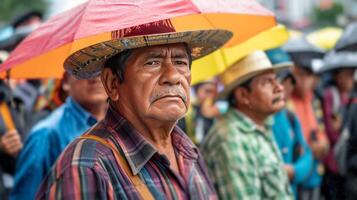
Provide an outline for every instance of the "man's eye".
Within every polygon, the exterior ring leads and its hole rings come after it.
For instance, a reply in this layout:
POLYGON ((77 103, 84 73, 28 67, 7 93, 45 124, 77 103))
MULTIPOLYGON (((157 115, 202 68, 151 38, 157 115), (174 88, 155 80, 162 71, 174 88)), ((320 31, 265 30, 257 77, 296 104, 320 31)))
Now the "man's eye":
POLYGON ((146 62, 145 65, 151 66, 160 64, 160 61, 148 61, 150 62, 146 62))
POLYGON ((185 61, 183 61, 177 60, 179 61, 175 61, 173 62, 177 65, 182 65, 186 66, 189 64, 185 61))

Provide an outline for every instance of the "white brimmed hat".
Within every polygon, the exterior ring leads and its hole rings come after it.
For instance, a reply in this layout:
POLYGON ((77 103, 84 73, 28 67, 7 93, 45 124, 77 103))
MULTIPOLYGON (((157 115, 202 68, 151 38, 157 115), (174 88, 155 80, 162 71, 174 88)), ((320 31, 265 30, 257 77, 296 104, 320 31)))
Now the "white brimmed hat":
POLYGON ((224 86, 224 90, 218 95, 217 99, 226 99, 236 87, 248 80, 260 74, 265 71, 270 70, 277 72, 288 69, 292 64, 285 64, 273 65, 264 51, 255 51, 236 63, 225 71, 220 75, 220 79, 224 86))

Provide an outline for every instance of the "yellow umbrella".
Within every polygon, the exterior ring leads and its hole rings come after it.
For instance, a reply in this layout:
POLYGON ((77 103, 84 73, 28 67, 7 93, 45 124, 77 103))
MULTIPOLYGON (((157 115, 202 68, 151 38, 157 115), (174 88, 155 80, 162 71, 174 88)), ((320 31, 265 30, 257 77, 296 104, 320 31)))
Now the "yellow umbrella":
POLYGON ((236 62, 240 59, 252 52, 256 50, 265 50, 278 47, 282 45, 289 39, 289 35, 287 30, 283 25, 278 25, 268 30, 263 32, 244 42, 239 45, 235 46, 231 48, 224 48, 217 51, 208 56, 204 57, 193 62, 192 73, 192 84, 196 84, 200 82, 208 79, 223 72, 227 68, 236 62))
POLYGON ((333 48, 340 37, 341 37, 342 33, 342 29, 335 27, 328 27, 313 32, 307 35, 307 37, 308 41, 317 46, 324 49, 328 50, 333 48))
POLYGON ((289 34, 289 39, 292 39, 299 38, 303 36, 303 33, 300 31, 292 29, 290 29, 288 30, 289 34))

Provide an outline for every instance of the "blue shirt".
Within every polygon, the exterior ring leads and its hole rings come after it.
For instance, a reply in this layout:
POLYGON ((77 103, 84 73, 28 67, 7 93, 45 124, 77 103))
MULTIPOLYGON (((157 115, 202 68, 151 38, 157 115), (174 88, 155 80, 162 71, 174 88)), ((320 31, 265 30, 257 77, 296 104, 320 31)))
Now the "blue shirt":
POLYGON ((296 198, 297 192, 296 194, 297 185, 302 183, 306 181, 312 171, 313 161, 313 156, 311 151, 303 136, 300 124, 295 114, 291 114, 291 119, 289 119, 286 108, 274 115, 273 133, 283 158, 284 163, 292 165, 295 172, 294 179, 291 183, 296 198))
POLYGON ((31 131, 17 162, 15 177, 15 184, 12 192, 10 196, 12 200, 34 199, 36 193, 42 181, 50 170, 51 166, 55 163, 56 159, 69 143, 88 129, 98 121, 71 98, 67 98, 66 102, 60 107, 55 110, 47 117, 34 126, 31 131))

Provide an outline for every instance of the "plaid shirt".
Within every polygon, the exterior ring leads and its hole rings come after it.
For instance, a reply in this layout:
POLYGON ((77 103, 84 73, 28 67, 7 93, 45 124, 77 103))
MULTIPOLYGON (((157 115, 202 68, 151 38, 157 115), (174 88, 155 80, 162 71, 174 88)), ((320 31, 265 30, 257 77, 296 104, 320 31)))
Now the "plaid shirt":
POLYGON ((283 164, 281 156, 275 143, 271 131, 271 123, 267 123, 264 132, 259 128, 248 118, 238 111, 232 108, 217 121, 202 144, 201 151, 208 165, 209 172, 219 195, 220 199, 245 199, 249 200, 264 199, 293 199, 293 195, 290 186, 286 172, 283 169, 283 164))
MULTIPOLYGON (((182 131, 176 127, 171 134, 172 140, 177 158, 180 174, 178 174, 171 170, 169 162, 166 156, 159 154, 156 149, 135 130, 130 123, 111 107, 110 107, 104 120, 100 122, 85 134, 91 134, 103 138, 108 142, 115 145, 128 163, 129 167, 134 175, 138 175, 142 182, 146 184, 150 192, 155 199, 217 199, 216 195, 212 185, 209 180, 199 151, 182 131)), ((118 162, 110 148, 94 140, 82 139, 77 139, 67 147, 58 160, 51 172, 46 178, 37 194, 36 199, 141 199, 140 194, 135 186, 125 174, 122 167, 118 165, 118 162)))

